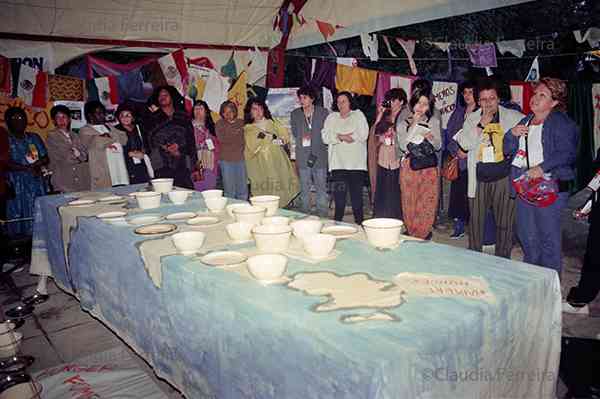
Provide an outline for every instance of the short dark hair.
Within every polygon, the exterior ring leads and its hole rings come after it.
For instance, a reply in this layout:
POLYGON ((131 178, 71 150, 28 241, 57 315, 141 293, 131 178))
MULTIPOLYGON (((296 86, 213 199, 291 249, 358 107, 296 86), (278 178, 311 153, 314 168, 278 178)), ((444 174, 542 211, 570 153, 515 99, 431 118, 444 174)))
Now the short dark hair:
POLYGON ((21 115, 26 121, 27 119, 27 115, 24 109, 20 107, 13 106, 11 107, 10 107, 6 110, 4 115, 4 119, 8 127, 9 122, 13 117, 17 115, 21 115))
POLYGON ((219 114, 221 117, 222 119, 224 116, 224 112, 226 108, 230 108, 233 109, 237 119, 238 114, 238 110, 237 106, 233 101, 227 100, 222 103, 220 107, 219 114))
POLYGON ((247 102, 244 111, 244 120, 246 124, 250 124, 254 123, 251 113, 251 109, 252 105, 256 104, 260 106, 263 110, 264 115, 265 119, 269 119, 272 120, 273 118, 269 109, 267 105, 264 101, 257 97, 251 97, 247 102))
POLYGON ((60 104, 62 105, 57 105, 53 107, 50 111, 51 119, 55 120, 58 114, 61 113, 69 117, 70 117, 70 111, 68 107, 64 105, 60 104))
POLYGON ((499 99, 500 99, 501 93, 501 88, 500 84, 496 79, 488 78, 483 78, 481 79, 480 79, 477 85, 477 90, 476 97, 477 101, 479 101, 479 97, 481 92, 487 90, 494 90, 496 93, 499 99))
POLYGON ((299 97, 303 95, 310 97, 313 101, 316 100, 317 96, 316 92, 314 88, 310 86, 303 86, 299 88, 297 92, 297 96, 299 97))
POLYGON ((105 113, 106 112, 106 108, 104 106, 100 101, 96 100, 92 100, 85 103, 84 110, 85 117, 89 122, 89 116, 92 114, 99 108, 103 109, 105 113))
POLYGON ((403 88, 394 88, 389 90, 385 93, 384 98, 387 101, 398 100, 404 103, 405 105, 407 102, 407 95, 403 88))
POLYGON ((417 88, 418 89, 413 89, 409 103, 410 108, 411 112, 421 97, 426 97, 429 102, 429 109, 425 112, 428 119, 432 117, 435 107, 435 99, 430 85, 428 86, 424 85, 417 88))
POLYGON ((340 96, 344 96, 348 98, 350 105, 350 109, 353 110, 357 109, 357 106, 353 96, 352 95, 349 91, 342 91, 337 94, 334 101, 332 105, 332 110, 338 112, 339 112, 339 109, 337 105, 337 100, 340 96))
POLYGON ((457 95, 458 102, 462 107, 466 106, 462 94, 465 89, 472 89, 474 98, 477 102, 478 96, 478 90, 476 82, 472 80, 467 80, 458 85, 458 91, 458 97, 457 95))

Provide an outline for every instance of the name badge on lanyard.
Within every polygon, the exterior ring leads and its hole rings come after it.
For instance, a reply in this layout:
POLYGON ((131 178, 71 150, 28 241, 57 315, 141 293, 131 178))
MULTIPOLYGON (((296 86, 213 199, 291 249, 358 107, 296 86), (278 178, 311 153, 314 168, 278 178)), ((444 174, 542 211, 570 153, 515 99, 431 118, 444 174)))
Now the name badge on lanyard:
POLYGON ((312 122, 312 115, 308 116, 305 115, 305 120, 308 128, 308 132, 305 132, 302 137, 302 146, 305 147, 310 147, 311 145, 312 122))

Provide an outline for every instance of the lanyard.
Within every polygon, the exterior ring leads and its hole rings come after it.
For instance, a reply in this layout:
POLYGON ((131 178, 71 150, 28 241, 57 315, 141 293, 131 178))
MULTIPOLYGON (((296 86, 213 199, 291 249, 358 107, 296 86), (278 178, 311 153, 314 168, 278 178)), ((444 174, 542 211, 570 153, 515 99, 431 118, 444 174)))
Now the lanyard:
POLYGON ((312 131, 312 124, 313 116, 314 112, 309 115, 307 116, 306 114, 304 115, 307 126, 309 131, 312 131))

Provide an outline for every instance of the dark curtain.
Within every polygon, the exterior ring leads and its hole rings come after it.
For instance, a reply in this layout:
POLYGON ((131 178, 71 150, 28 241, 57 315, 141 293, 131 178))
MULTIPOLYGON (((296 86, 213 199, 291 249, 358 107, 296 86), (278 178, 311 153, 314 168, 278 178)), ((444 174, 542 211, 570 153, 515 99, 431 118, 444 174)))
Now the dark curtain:
POLYGON ((595 156, 593 142, 594 118, 594 114, 592 92, 592 81, 575 81, 569 84, 568 107, 568 114, 577 124, 580 130, 580 137, 577 160, 576 161, 576 174, 575 189, 579 190, 585 187, 593 175, 592 164, 595 156))

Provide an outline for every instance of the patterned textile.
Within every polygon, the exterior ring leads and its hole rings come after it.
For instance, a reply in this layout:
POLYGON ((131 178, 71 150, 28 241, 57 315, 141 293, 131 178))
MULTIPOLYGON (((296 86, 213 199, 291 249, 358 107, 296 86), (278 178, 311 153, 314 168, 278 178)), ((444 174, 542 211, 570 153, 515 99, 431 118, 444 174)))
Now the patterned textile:
POLYGON ((431 231, 436 215, 439 192, 438 181, 439 173, 437 168, 429 168, 415 171, 410 168, 409 161, 406 157, 401 163, 400 176, 402 211, 404 222, 410 235, 419 238, 426 238, 431 231))
POLYGON ((354 68, 343 65, 337 65, 336 74, 336 87, 338 91, 347 91, 358 94, 372 96, 375 91, 377 80, 377 71, 360 68, 354 68))
MULTIPOLYGON (((7 219, 32 218, 33 214, 35 199, 46 194, 46 188, 42 177, 33 175, 32 173, 24 171, 17 172, 9 172, 7 177, 17 196, 7 202, 7 219)), ((22 165, 28 165, 48 155, 47 154, 46 148, 40 137, 34 133, 26 133, 24 138, 18 139, 13 134, 9 135, 10 160, 15 163, 22 165)), ((32 235, 32 221, 25 221, 7 224, 7 230, 10 235, 23 234, 32 235)))
POLYGON ((65 100, 72 101, 84 101, 84 80, 72 77, 56 75, 48 75, 48 81, 49 101, 65 100))

